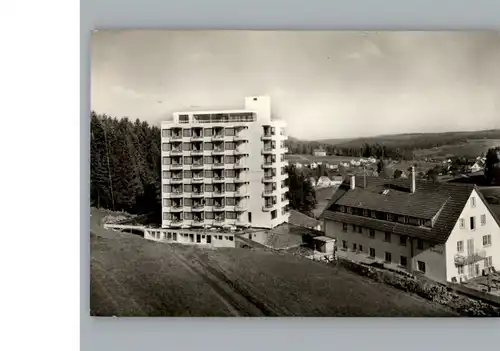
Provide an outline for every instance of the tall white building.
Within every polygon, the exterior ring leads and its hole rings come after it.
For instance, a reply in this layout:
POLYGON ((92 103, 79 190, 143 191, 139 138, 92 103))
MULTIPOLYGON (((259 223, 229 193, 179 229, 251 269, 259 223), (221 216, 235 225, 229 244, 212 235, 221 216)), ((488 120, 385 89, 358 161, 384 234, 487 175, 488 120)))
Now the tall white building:
POLYGON ((269 96, 245 97, 245 109, 234 110, 185 112, 177 112, 173 114, 173 121, 162 122, 162 228, 189 228, 219 226, 233 226, 271 228, 289 220, 288 203, 286 196, 288 188, 284 183, 287 177, 285 155, 287 151, 286 144, 285 121, 271 119, 271 108, 269 96))

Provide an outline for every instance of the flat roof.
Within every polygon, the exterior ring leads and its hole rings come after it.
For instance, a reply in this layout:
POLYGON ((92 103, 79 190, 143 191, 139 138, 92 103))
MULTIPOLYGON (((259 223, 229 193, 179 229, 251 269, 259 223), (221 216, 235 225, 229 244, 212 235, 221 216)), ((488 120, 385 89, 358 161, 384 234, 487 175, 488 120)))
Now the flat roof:
POLYGON ((325 236, 318 236, 313 238, 315 240, 327 242, 335 241, 335 238, 333 238, 325 236))

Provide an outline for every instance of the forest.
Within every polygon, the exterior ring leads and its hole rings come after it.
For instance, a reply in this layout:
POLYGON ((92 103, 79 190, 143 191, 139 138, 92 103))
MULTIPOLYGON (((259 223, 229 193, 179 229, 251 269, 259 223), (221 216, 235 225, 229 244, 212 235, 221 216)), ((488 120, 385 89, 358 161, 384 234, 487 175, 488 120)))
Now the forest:
POLYGON ((356 157, 365 157, 388 158, 396 160, 414 160, 414 150, 427 149, 447 145, 464 143, 472 139, 500 139, 500 130, 487 130, 489 131, 467 132, 433 133, 429 134, 407 134, 367 138, 360 138, 344 142, 336 143, 333 141, 304 141, 294 138, 290 138, 287 142, 290 154, 312 154, 314 149, 321 147, 326 150, 329 155, 356 157))

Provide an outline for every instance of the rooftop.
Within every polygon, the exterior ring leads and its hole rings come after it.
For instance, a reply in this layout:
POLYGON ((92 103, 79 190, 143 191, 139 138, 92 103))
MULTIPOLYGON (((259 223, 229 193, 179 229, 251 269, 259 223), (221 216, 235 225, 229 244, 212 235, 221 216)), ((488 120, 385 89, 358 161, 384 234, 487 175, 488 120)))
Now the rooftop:
POLYGON ((413 194, 409 191, 411 179, 386 179, 375 177, 366 177, 366 188, 362 176, 355 176, 355 189, 350 190, 350 184, 348 180, 344 181, 333 195, 329 203, 320 218, 332 220, 349 224, 353 224, 382 231, 387 231, 402 235, 407 235, 441 244, 446 242, 466 203, 472 191, 476 187, 472 184, 442 183, 416 179, 416 190, 413 194), (333 206, 342 205, 383 212, 404 215, 417 218, 428 219, 435 217, 432 228, 416 226, 339 212, 333 206), (383 190, 388 190, 385 195, 383 190))
POLYGON ((318 237, 314 237, 313 240, 321 241, 326 242, 336 241, 335 240, 335 238, 333 238, 325 236, 316 236, 318 237))

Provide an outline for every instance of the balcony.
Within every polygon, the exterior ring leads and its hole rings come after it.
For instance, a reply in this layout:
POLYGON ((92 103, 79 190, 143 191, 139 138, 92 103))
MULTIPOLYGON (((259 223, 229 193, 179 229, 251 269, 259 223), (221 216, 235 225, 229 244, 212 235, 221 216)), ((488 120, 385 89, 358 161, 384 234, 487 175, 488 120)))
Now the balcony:
POLYGON ((273 210, 275 206, 275 204, 266 204, 262 207, 262 211, 267 212, 273 210))
POLYGON ((199 198, 200 197, 204 197, 204 192, 199 189, 193 189, 193 191, 191 195, 193 197, 199 198))
POLYGON ((192 181, 192 183, 203 183, 204 181, 204 177, 202 176, 193 176, 192 181))
POLYGON ((213 224, 217 226, 221 226, 225 224, 225 218, 219 217, 220 218, 216 218, 213 220, 213 224))
POLYGON ((170 182, 173 184, 178 184, 183 182, 183 178, 181 177, 175 177, 171 178, 170 182))
POLYGON ((216 133, 211 137, 214 139, 223 139, 224 137, 224 133, 216 133))
POLYGON ((250 225, 248 221, 244 219, 238 218, 240 219, 236 219, 236 223, 235 221, 236 226, 243 227, 248 227, 246 228, 250 227, 250 225))
POLYGON ((225 192, 220 190, 215 190, 212 192, 212 196, 215 197, 223 197, 225 196, 225 192))
POLYGON ((225 207, 225 204, 221 203, 214 203, 214 207, 213 205, 214 211, 224 211, 225 207))
POLYGON ((180 133, 178 134, 172 134, 171 139, 176 140, 182 139, 182 134, 180 133))
POLYGON ((193 163, 191 166, 191 169, 202 169, 204 168, 204 164, 200 162, 195 162, 197 163, 193 163))
POLYGON ((192 205, 192 210, 193 212, 197 212, 204 211, 204 205, 201 203, 197 203, 192 205))
POLYGON ((280 191, 282 192, 280 193, 285 193, 289 191, 289 187, 287 186, 282 186, 280 191))
POLYGON ((222 148, 214 148, 211 153, 213 155, 219 155, 224 154, 224 149, 222 148))
POLYGON ((233 152, 236 155, 240 155, 249 154, 250 151, 248 147, 244 146, 239 146, 234 149, 233 152))
POLYGON ((248 140, 248 134, 245 132, 242 131, 234 135, 234 137, 233 137, 235 141, 243 141, 248 140))
POLYGON ((272 168, 273 166, 273 162, 271 161, 264 161, 263 165, 261 166, 264 168, 272 168))
POLYGON ((242 175, 235 177, 234 180, 235 183, 245 183, 249 182, 246 176, 247 175, 242 175))
POLYGON ((178 204, 174 205, 170 207, 170 212, 176 212, 176 213, 184 211, 183 210, 183 206, 182 206, 178 204))
POLYGON ((283 150, 284 153, 288 153, 289 152, 289 148, 288 147, 284 147, 283 150))
POLYGON ((281 179, 285 180, 289 178, 288 173, 286 172, 282 173, 281 174, 281 179))
POLYGON ((479 251, 471 255, 461 254, 455 254, 454 260, 456 266, 466 265, 473 264, 480 261, 485 259, 486 257, 486 251, 479 251))
POLYGON ((267 189, 262 192, 262 196, 271 196, 275 195, 276 189, 267 189))
POLYGON ((173 198, 179 198, 183 197, 183 191, 174 191, 170 193, 170 197, 173 198))
POLYGON ((221 176, 214 176, 213 181, 213 183, 220 183, 225 181, 225 177, 221 176))
POLYGON ((265 134, 261 136, 261 140, 263 141, 266 140, 270 140, 272 139, 274 135, 270 133, 265 133, 265 134))
POLYGON ((265 183, 273 182, 276 181, 276 176, 274 175, 264 175, 263 179, 261 180, 265 183))
POLYGON ((179 169, 183 167, 183 164, 181 163, 172 163, 171 166, 172 169, 179 169))
POLYGON ((288 206, 289 204, 289 200, 287 199, 283 200, 281 202, 282 207, 283 206, 288 206))
POLYGON ((199 140, 203 139, 203 133, 193 133, 191 137, 191 140, 199 140))
POLYGON ((247 210, 248 208, 247 204, 245 203, 240 203, 235 206, 235 211, 242 212, 247 210))
POLYGON ((273 154, 275 151, 276 150, 270 147, 265 147, 263 148, 261 153, 264 154, 273 154))
POLYGON ((240 161, 241 162, 237 162, 234 164, 234 168, 237 169, 244 169, 249 167, 247 166, 246 162, 240 161))
POLYGON ((234 196, 237 197, 245 197, 249 196, 248 190, 245 188, 243 189, 239 189, 234 192, 234 196))
POLYGON ((288 166, 289 165, 289 161, 287 160, 281 160, 283 161, 279 161, 281 162, 281 166, 288 166))
POLYGON ((175 148, 177 149, 172 149, 170 150, 170 154, 173 155, 182 154, 183 150, 180 148, 175 148))
POLYGON ((203 227, 204 225, 204 219, 200 217, 196 218, 194 217, 191 225, 194 227, 203 227))
POLYGON ((213 164, 212 168, 217 169, 225 168, 224 167, 224 163, 222 162, 217 162, 213 164))
POLYGON ((193 148, 190 153, 193 155, 202 155, 203 153, 203 149, 201 148, 193 149, 195 148, 193 148))

